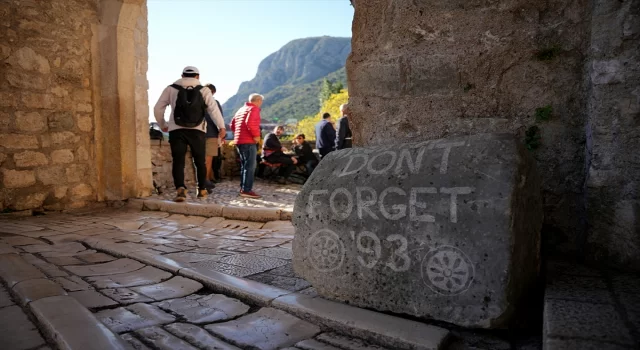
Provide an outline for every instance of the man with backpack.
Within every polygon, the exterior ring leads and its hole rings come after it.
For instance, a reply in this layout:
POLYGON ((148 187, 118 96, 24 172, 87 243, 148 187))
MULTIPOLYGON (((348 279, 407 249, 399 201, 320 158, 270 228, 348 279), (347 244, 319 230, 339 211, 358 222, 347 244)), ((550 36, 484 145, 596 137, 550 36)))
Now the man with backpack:
POLYGON ((202 86, 199 80, 199 71, 196 67, 186 66, 182 73, 182 77, 173 84, 165 88, 154 108, 154 116, 163 131, 169 131, 169 140, 172 156, 172 174, 177 191, 176 202, 182 202, 186 200, 187 194, 184 177, 185 158, 188 146, 191 151, 196 170, 198 185, 198 198, 207 198, 205 156, 206 132, 205 114, 207 111, 223 136, 226 132, 224 122, 218 105, 212 95, 211 90, 202 86), (170 104, 171 112, 168 124, 164 118, 165 110, 170 104))

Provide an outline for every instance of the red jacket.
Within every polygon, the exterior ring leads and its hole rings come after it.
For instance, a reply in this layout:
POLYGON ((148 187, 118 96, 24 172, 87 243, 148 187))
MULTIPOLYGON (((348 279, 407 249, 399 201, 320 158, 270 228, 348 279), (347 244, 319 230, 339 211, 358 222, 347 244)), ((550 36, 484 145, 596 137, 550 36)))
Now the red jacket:
POLYGON ((237 111, 231 122, 230 127, 234 134, 234 141, 236 145, 241 144, 256 144, 254 137, 261 137, 260 126, 261 119, 260 116, 260 108, 248 101, 244 106, 237 111))

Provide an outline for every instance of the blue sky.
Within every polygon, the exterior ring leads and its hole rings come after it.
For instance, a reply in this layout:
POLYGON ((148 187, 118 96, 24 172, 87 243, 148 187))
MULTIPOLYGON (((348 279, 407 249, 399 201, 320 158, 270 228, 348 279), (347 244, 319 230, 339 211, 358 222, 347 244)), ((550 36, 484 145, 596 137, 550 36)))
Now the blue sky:
MULTIPOLYGON (((163 89, 178 79, 184 66, 193 65, 200 70, 202 84, 213 83, 217 88, 216 98, 222 103, 235 94, 241 82, 253 79, 260 61, 293 39, 324 35, 350 37, 353 12, 348 0, 148 0, 149 26, 149 101, 151 110, 163 89)), ((149 120, 154 120, 152 113, 149 120)))

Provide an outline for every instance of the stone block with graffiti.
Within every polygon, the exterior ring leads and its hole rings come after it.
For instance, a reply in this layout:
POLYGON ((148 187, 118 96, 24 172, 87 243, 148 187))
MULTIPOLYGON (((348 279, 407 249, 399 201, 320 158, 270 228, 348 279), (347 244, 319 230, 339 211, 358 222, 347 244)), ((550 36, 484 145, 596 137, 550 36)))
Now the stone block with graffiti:
POLYGON ((537 281, 540 262, 540 232, 543 218, 540 184, 531 155, 511 134, 483 134, 470 136, 385 146, 348 149, 334 152, 321 161, 297 198, 293 217, 296 233, 293 245, 295 271, 312 284, 322 296, 362 307, 440 320, 464 326, 490 328, 509 327, 514 311, 526 298, 527 292, 537 281))

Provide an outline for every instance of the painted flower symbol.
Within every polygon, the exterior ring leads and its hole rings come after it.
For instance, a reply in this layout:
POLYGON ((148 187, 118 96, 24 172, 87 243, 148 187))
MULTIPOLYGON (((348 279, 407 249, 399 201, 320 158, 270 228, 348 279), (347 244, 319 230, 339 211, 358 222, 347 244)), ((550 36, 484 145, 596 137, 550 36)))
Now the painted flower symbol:
POLYGON ((422 268, 424 281, 434 292, 446 295, 453 295, 461 293, 467 290, 473 280, 474 274, 474 269, 473 265, 467 256, 460 249, 450 246, 442 246, 428 253, 423 260, 423 264, 422 268))
POLYGON ((329 230, 323 229, 313 234, 309 242, 308 251, 311 263, 318 270, 322 272, 327 272, 332 271, 340 267, 344 259, 345 250, 343 244, 336 233, 329 230))

